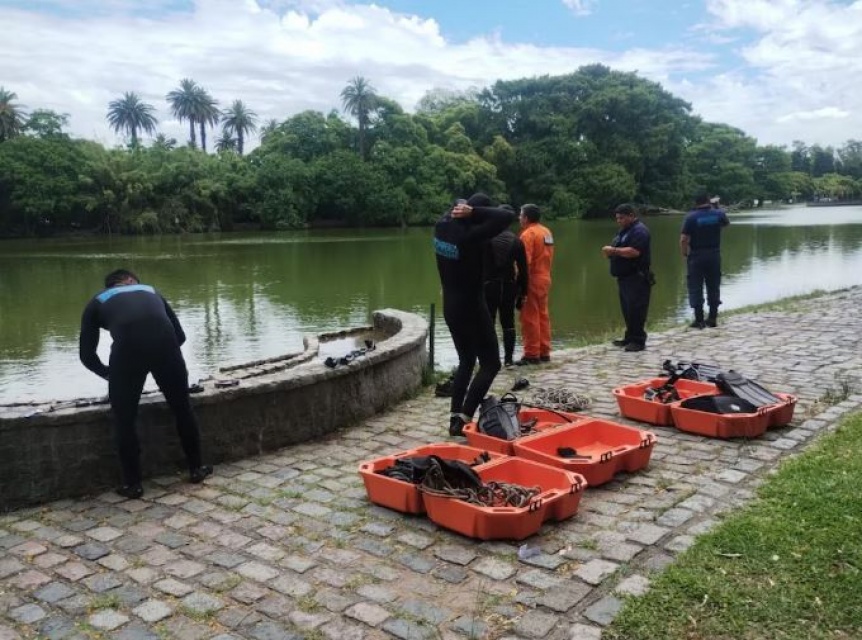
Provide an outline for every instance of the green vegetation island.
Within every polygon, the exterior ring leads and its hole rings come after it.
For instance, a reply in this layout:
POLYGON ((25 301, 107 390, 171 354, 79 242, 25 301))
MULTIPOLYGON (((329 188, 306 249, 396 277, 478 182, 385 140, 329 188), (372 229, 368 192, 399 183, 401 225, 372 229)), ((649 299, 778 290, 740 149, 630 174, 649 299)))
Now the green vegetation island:
POLYGON ((862 141, 849 140, 838 149, 795 141, 791 147, 758 144, 755 139, 726 124, 706 122, 692 113, 691 105, 636 74, 590 64, 570 74, 498 82, 487 88, 459 92, 437 89, 427 92, 411 115, 393 100, 378 94, 367 78, 353 78, 340 94, 344 114, 309 111, 264 123, 239 99, 222 110, 214 96, 189 78, 165 95, 173 117, 189 125, 189 138, 185 146, 159 132, 154 107, 130 91, 107 105, 107 122, 129 142, 119 149, 64 134, 70 116, 43 109, 27 112, 13 91, 0 87, 0 237, 23 237, 75 233, 106 234, 151 234, 249 229, 428 225, 457 198, 481 190, 501 202, 540 204, 548 218, 605 216, 618 202, 635 202, 650 210, 688 208, 694 189, 703 188, 730 204, 858 199, 862 194, 862 141), (209 152, 206 133, 221 125, 221 132, 209 152), (248 137, 260 132, 260 145, 246 155, 248 137))

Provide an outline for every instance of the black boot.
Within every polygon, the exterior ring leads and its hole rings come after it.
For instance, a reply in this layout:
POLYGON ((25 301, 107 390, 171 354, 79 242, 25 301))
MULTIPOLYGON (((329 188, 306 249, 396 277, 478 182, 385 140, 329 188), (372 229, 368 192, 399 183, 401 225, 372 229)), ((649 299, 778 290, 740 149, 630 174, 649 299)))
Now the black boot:
POLYGON ((707 327, 717 327, 717 319, 718 309, 714 307, 710 307, 708 316, 705 323, 707 327))
POLYGON ((132 483, 134 484, 122 485, 116 489, 116 493, 121 496, 128 499, 137 499, 143 496, 143 489, 141 483, 132 483))
POLYGON ((516 338, 516 334, 514 329, 504 329, 503 332, 504 356, 504 366, 509 367, 514 366, 513 356, 516 338))
POLYGON ((467 422, 462 415, 458 414, 450 416, 449 431, 450 436, 458 437, 463 436, 463 431, 464 427, 467 422))
POLYGON ((691 328, 702 329, 705 327, 704 317, 704 313, 702 308, 695 308, 694 310, 695 316, 693 321, 690 325, 691 328))
POLYGON ((198 484, 213 473, 213 467, 209 465, 203 465, 190 470, 189 481, 191 483, 198 484))

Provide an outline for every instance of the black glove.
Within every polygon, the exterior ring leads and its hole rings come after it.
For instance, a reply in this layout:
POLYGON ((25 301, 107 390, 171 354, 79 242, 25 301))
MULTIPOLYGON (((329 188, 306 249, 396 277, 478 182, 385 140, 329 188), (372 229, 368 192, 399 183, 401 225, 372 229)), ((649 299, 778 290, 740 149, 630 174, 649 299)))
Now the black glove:
POLYGON ((521 310, 523 306, 525 297, 521 296, 520 296, 516 299, 515 303, 515 307, 517 310, 521 310))

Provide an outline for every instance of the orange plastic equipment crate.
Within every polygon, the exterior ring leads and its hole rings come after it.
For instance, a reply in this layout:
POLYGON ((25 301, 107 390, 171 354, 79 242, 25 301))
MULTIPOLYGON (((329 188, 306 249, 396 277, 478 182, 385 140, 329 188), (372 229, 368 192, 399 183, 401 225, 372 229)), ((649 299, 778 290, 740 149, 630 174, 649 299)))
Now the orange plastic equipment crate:
MULTIPOLYGON (((417 514, 425 513, 422 495, 415 484, 382 475, 377 472, 392 466, 397 458, 413 457, 435 455, 443 459, 454 460, 470 463, 485 452, 492 460, 504 458, 501 454, 454 443, 440 443, 420 447, 369 461, 360 464, 359 473, 363 480, 370 502, 404 513, 417 514)), ((480 464, 473 468, 478 471, 480 464)))
POLYGON ((584 476, 589 486, 598 486, 611 480, 616 473, 624 470, 631 472, 641 469, 648 464, 656 439, 654 434, 631 427, 600 419, 591 419, 515 440, 514 448, 517 456, 579 473, 584 476), (574 449, 578 455, 590 457, 588 459, 570 458, 557 455, 560 447, 568 447, 574 449))
MULTIPOLYGON (((534 419, 538 420, 532 429, 536 431, 543 431, 560 425, 584 420, 587 417, 569 412, 558 412, 535 408, 523 407, 519 413, 519 421, 523 424, 534 419)), ((500 453, 509 456, 514 455, 513 442, 488 435, 479 431, 477 422, 470 422, 464 426, 464 434, 470 446, 500 453)))
POLYGON ((781 411, 786 412, 785 405, 775 405, 758 409, 756 413, 720 414, 693 410, 676 405, 671 408, 674 423, 677 429, 687 432, 694 433, 709 437, 722 438, 732 438, 739 437, 754 438, 763 435, 772 421, 772 415, 781 411))
MULTIPOLYGON (((662 426, 673 425, 670 407, 675 403, 663 403, 647 399, 643 396, 647 388, 657 388, 667 384, 667 378, 656 378, 613 389, 622 416, 634 420, 662 426)), ((717 395, 719 391, 715 385, 710 383, 680 379, 673 384, 682 400, 697 395, 717 395)))
POLYGON ((438 525, 470 537, 484 540, 503 539, 521 540, 537 533, 545 519, 562 520, 576 514, 586 482, 581 475, 527 460, 509 457, 487 463, 475 469, 484 483, 493 481, 510 483, 528 487, 539 487, 542 491, 524 507, 485 507, 454 498, 422 493, 429 518, 438 525))
POLYGON ((775 393, 775 395, 782 399, 783 403, 779 405, 774 405, 770 407, 769 416, 770 416, 769 427, 776 427, 788 425, 792 420, 797 400, 796 396, 782 393, 775 393))

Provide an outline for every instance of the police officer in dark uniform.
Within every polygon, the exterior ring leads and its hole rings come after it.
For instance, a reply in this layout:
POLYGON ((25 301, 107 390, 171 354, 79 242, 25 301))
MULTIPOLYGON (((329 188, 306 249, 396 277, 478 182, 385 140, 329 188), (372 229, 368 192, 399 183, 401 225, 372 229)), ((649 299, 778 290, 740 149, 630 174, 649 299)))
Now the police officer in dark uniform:
POLYGON ((170 306, 152 286, 141 284, 134 273, 120 268, 105 277, 105 289, 90 301, 83 312, 79 343, 80 359, 87 368, 108 381, 110 402, 115 421, 115 431, 124 484, 116 491, 126 498, 138 498, 143 494, 139 444, 136 426, 138 405, 147 374, 151 373, 176 418, 176 426, 189 469, 191 482, 199 483, 212 473, 212 467, 202 465, 199 429, 190 401, 187 368, 180 348, 186 337, 178 320, 170 306), (105 366, 96 353, 101 329, 107 329, 113 338, 109 366, 105 366))
POLYGON ((603 247, 601 252, 609 259, 611 275, 617 279, 620 303, 626 327, 625 338, 613 341, 613 345, 624 347, 625 351, 635 352, 644 350, 647 336, 645 329, 651 290, 654 280, 651 270, 650 233, 647 227, 638 219, 636 209, 631 204, 621 204, 615 210, 615 219, 620 229, 611 244, 603 247))
POLYGON ((458 203, 435 224, 434 239, 436 260, 443 292, 443 311, 459 360, 452 387, 449 433, 454 436, 462 435, 464 425, 470 421, 501 367, 497 337, 483 294, 483 260, 486 243, 510 225, 514 218, 512 212, 492 207, 490 199, 485 194, 474 194, 469 200, 458 203), (473 378, 473 369, 478 358, 479 370, 473 378))
POLYGON ((689 301, 694 313, 694 318, 690 326, 694 328, 715 327, 717 323, 718 308, 721 302, 720 297, 721 263, 720 252, 721 230, 730 223, 725 211, 713 206, 706 192, 696 194, 695 208, 688 213, 684 220, 680 238, 680 247, 682 255, 687 260, 687 284, 689 301), (704 285, 709 310, 707 318, 704 318, 704 285))

